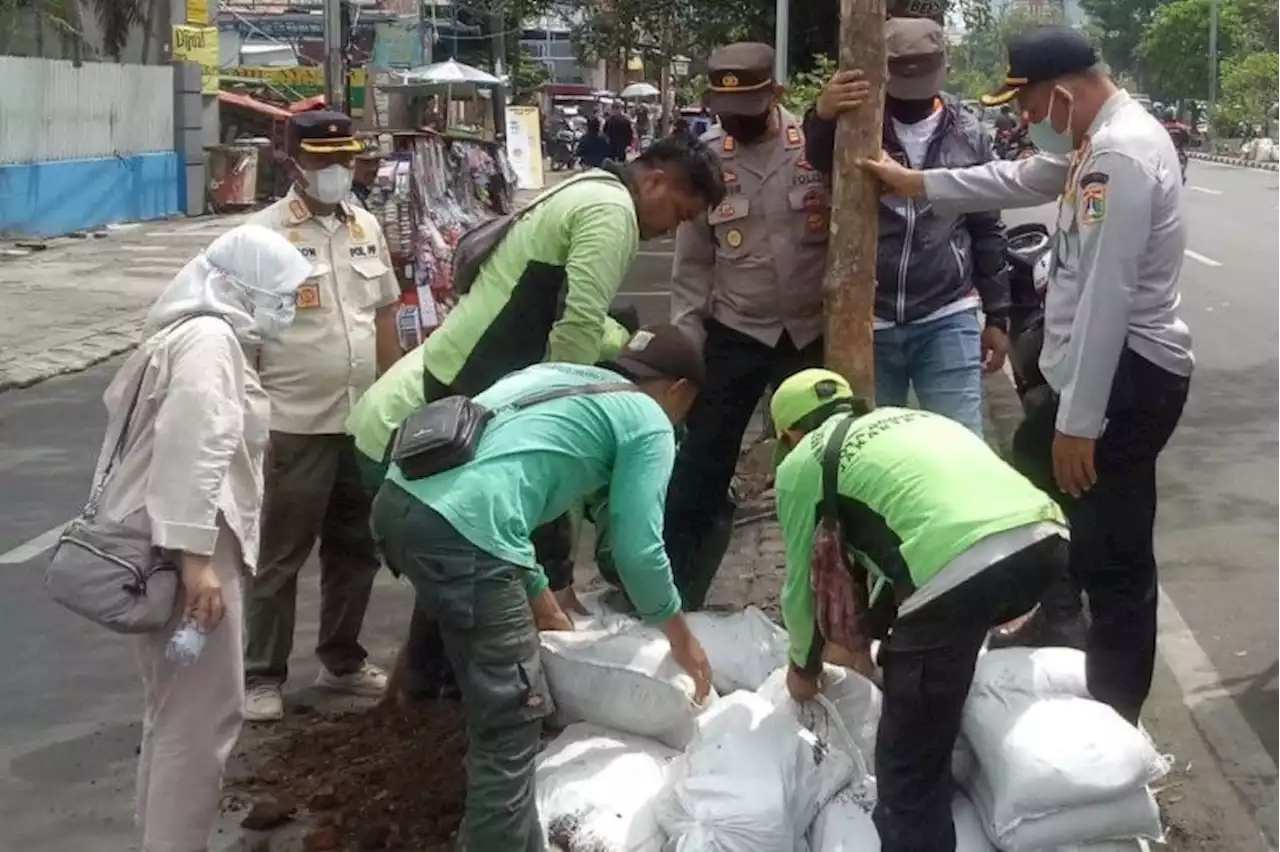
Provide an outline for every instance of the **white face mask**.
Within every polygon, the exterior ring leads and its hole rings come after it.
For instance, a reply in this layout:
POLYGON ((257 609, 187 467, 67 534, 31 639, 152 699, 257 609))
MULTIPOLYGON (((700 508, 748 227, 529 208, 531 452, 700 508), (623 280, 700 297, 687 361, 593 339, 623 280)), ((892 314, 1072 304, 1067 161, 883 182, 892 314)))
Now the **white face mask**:
POLYGON ((250 291, 250 299, 252 303, 252 315, 255 326, 264 339, 278 340, 283 330, 292 324, 296 314, 296 302, 292 296, 280 296, 259 292, 250 291))
POLYGON ((315 200, 324 204, 337 204, 345 199, 350 192, 353 179, 353 170, 344 166, 335 164, 318 170, 308 170, 303 173, 307 186, 307 193, 315 200))
POLYGON ((1033 144, 1043 152, 1060 156, 1072 153, 1075 148, 1074 134, 1071 129, 1074 107, 1073 98, 1066 90, 1055 87, 1052 91, 1045 118, 1028 126, 1028 135, 1033 144), (1052 110, 1054 99, 1060 91, 1069 103, 1065 131, 1060 132, 1055 129, 1052 122, 1052 110))

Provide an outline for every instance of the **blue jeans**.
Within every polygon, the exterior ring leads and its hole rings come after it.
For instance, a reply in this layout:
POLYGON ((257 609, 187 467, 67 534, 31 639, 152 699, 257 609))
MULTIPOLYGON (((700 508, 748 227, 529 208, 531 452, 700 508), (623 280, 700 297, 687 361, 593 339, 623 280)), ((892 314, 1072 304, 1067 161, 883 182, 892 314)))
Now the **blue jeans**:
POLYGON ((876 330, 874 334, 875 388, 877 406, 906 406, 909 388, 913 388, 922 408, 948 417, 966 426, 979 435, 983 435, 981 352, 981 331, 976 310, 968 310, 928 322, 876 330))

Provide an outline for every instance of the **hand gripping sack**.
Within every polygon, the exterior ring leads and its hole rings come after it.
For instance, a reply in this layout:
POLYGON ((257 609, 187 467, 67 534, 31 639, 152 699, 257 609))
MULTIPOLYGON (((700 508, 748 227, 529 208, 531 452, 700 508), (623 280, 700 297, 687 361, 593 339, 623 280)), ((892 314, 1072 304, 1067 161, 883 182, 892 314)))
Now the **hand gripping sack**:
POLYGON ((45 574, 44 585, 54 600, 68 609, 114 632, 133 634, 156 631, 167 624, 175 610, 179 583, 176 564, 164 551, 153 546, 144 511, 135 514, 136 524, 100 517, 101 500, 112 475, 122 458, 148 363, 143 358, 132 397, 111 452, 81 514, 66 526, 58 541, 45 574))

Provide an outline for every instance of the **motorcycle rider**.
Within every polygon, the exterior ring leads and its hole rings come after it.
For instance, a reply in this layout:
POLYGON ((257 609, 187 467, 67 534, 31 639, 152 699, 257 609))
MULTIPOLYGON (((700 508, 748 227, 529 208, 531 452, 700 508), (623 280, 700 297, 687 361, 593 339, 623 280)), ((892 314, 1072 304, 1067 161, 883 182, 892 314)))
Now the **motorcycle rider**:
POLYGON ((1186 149, 1190 141, 1190 128, 1178 120, 1173 108, 1168 108, 1163 112, 1162 123, 1174 144, 1178 157, 1184 185, 1186 181, 1187 156, 1186 149))
POLYGON ((576 155, 579 162, 584 169, 598 168, 609 157, 610 149, 610 142, 601 132, 601 125, 598 117, 592 116, 586 120, 586 130, 584 135, 579 141, 577 146, 576 155))

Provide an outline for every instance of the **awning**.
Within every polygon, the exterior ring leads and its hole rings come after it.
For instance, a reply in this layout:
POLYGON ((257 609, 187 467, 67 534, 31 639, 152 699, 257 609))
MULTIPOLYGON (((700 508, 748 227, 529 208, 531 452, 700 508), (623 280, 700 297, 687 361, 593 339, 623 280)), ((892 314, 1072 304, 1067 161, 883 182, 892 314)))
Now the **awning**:
POLYGON ((292 116, 289 111, 241 93, 223 91, 218 93, 219 103, 246 109, 276 119, 288 119, 292 116))

